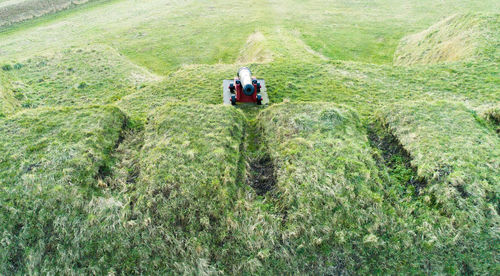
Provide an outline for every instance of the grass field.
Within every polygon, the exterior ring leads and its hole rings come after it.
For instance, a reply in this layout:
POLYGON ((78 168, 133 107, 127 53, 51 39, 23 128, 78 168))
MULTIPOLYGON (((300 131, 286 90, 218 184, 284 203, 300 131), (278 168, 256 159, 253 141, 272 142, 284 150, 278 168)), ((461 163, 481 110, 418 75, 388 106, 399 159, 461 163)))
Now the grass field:
POLYGON ((53 0, 49 1, 45 0, 2 0, 0 3, 0 27, 6 26, 43 16, 52 13, 72 8, 86 3, 93 0, 53 0))
POLYGON ((500 113, 500 5, 494 0, 398 1, 394 0, 280 1, 197 1, 131 0, 85 1, 0 0, 0 274, 371 274, 499 274, 500 113), (237 107, 222 106, 222 79, 232 78, 241 66, 249 66, 256 77, 265 79, 270 99, 270 106, 241 105, 237 107))

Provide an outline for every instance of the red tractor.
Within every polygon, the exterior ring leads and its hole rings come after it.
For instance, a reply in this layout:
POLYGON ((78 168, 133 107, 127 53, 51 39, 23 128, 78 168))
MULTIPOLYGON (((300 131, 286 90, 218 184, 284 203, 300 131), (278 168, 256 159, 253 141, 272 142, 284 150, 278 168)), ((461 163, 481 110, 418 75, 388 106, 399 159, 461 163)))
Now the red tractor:
POLYGON ((225 104, 229 104, 236 105, 237 102, 242 103, 255 103, 258 105, 267 104, 268 100, 267 98, 267 94, 265 90, 265 84, 264 80, 259 80, 252 76, 251 71, 247 67, 243 67, 238 70, 237 78, 236 76, 233 80, 223 80, 223 95, 225 104))

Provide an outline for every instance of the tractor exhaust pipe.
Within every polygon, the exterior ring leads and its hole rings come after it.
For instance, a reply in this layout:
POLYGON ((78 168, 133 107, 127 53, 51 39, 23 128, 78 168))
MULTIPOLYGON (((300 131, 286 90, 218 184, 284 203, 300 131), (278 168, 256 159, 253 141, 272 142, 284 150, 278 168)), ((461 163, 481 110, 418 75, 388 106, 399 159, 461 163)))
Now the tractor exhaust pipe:
POLYGON ((254 86, 252 82, 252 74, 249 68, 245 67, 243 67, 238 70, 238 76, 242 86, 244 94, 248 96, 249 96, 253 95, 254 91, 254 86))

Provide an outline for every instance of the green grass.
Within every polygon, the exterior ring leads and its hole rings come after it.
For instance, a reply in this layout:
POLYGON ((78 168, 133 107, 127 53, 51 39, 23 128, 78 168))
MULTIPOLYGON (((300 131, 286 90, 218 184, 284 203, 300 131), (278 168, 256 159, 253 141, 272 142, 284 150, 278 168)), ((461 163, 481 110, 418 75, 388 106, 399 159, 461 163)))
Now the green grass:
POLYGON ((500 98, 498 55, 498 6, 495 1, 397 1, 393 0, 291 1, 118 1, 98 1, 0 29, 0 189, 0 274, 220 274, 498 274, 498 204, 499 146, 497 106, 500 98), (255 76, 266 80, 271 106, 221 106, 222 80, 233 77, 240 66, 249 66, 255 76), (406 66, 393 66, 404 55, 406 66))
POLYGON ((446 102, 408 102, 388 107, 384 110, 380 118, 389 129, 398 139, 404 148, 410 153, 412 160, 412 165, 417 168, 418 175, 428 180, 428 187, 422 192, 429 193, 428 199, 441 206, 447 211, 454 210, 456 205, 462 205, 462 201, 481 206, 487 210, 498 207, 498 187, 500 172, 500 146, 498 138, 490 128, 474 113, 466 109, 463 105, 446 102))
MULTIPOLYGON (((60 272, 69 269, 75 269, 75 257, 69 253, 82 246, 75 238, 81 234, 82 228, 90 217, 92 212, 92 204, 104 194, 98 186, 96 179, 109 168, 110 154, 118 140, 125 118, 122 112, 114 107, 79 108, 36 109, 22 112, 0 121, 0 176, 1 182, 0 197, 2 244, 0 251, 0 274, 23 273, 40 273, 48 269, 54 271, 53 265, 58 263, 60 272)), ((84 248, 76 254, 85 254, 84 248)))
POLYGON ((365 132, 357 115, 350 109, 332 104, 291 103, 272 106, 259 114, 257 120, 274 166, 277 180, 276 188, 273 192, 276 210, 282 215, 282 243, 290 248, 294 257, 288 261, 302 273, 322 274, 327 273, 343 273, 367 269, 373 258, 368 258, 382 241, 379 240, 376 224, 384 224, 385 216, 379 209, 383 199, 382 188, 365 132), (355 257, 361 259, 365 267, 354 261, 355 257), (357 250, 352 246, 359 243, 357 250))
POLYGON ((500 172, 500 141, 492 129, 477 115, 460 104, 440 101, 436 102, 404 102, 387 107, 380 113, 379 118, 389 133, 393 134, 404 149, 411 156, 411 166, 416 169, 418 177, 427 181, 417 194, 423 203, 439 211, 442 216, 452 219, 453 224, 443 228, 442 236, 456 235, 455 241, 443 239, 445 246, 451 246, 455 249, 454 257, 458 260, 463 258, 467 268, 473 271, 483 270, 496 262, 491 250, 497 250, 496 246, 491 247, 497 240, 499 194, 500 172), (467 251, 472 252, 482 258, 472 258, 467 251))
POLYGON ((432 26, 428 29, 420 33, 406 37, 402 39, 396 51, 394 58, 394 64, 399 65, 432 64, 443 62, 449 62, 474 59, 499 60, 499 56, 498 49, 500 45, 500 40, 498 36, 498 27, 500 24, 500 15, 482 16, 478 16, 475 14, 462 14, 452 16, 432 26))
POLYGON ((483 117, 489 121, 490 121, 495 124, 498 125, 500 124, 500 106, 489 107, 483 114, 483 117))
MULTIPOLYGON (((162 264, 160 273, 171 271, 186 272, 198 265, 203 259, 207 261, 207 269, 216 269, 213 264, 222 261, 217 253, 220 249, 218 245, 231 238, 231 232, 227 225, 232 215, 231 211, 238 195, 246 187, 236 180, 241 173, 239 166, 240 148, 243 138, 243 128, 244 118, 241 112, 231 107, 194 104, 177 104, 173 103, 159 108, 149 117, 150 124, 145 128, 144 143, 141 152, 140 173, 134 194, 137 201, 134 205, 141 220, 148 221, 150 235, 148 243, 151 251, 149 257, 162 264), (161 256, 154 256, 153 252, 159 252, 161 256), (172 241, 165 243, 165 239, 172 241)), ((144 263, 147 269, 150 264, 144 263)))
POLYGON ((133 1, 118 1, 113 4, 96 5, 88 9, 77 10, 72 14, 61 14, 61 25, 57 25, 57 16, 53 21, 43 22, 37 26, 18 29, 11 33, 7 30, 4 35, 9 36, 15 33, 14 40, 7 39, 2 46, 9 56, 20 58, 25 51, 42 52, 55 48, 65 48, 69 46, 80 46, 89 42, 108 44, 138 64, 146 66, 155 72, 166 73, 183 64, 204 63, 233 62, 238 56, 240 47, 244 44, 246 37, 254 31, 257 23, 252 20, 244 20, 236 11, 244 9, 256 13, 260 10, 261 6, 247 7, 245 1, 233 2, 229 5, 223 1, 212 2, 206 1, 176 1, 169 3, 158 0, 137 3, 133 1), (242 23, 243 28, 233 28, 237 23, 242 23), (217 24, 215 29, 211 24, 215 19, 217 24), (24 36, 27 40, 16 40, 24 36), (46 41, 47 36, 52 38, 46 41), (179 29, 173 33, 173 29, 179 29), (55 21, 56 25, 50 24, 55 21))
POLYGON ((125 118, 119 109, 112 107, 93 107, 91 108, 36 109, 22 112, 2 120, 2 163, 1 178, 4 185, 16 183, 20 184, 33 182, 64 183, 82 184, 87 185, 92 184, 95 174, 117 139, 125 118), (43 179, 31 179, 35 176, 43 176, 43 179))
POLYGON ((11 90, 6 87, 2 87, 2 83, 6 82, 6 80, 5 76, 1 73, 0 74, 0 118, 15 113, 18 109, 20 107, 19 103, 15 98, 11 90))
POLYGON ((43 106, 68 106, 98 104, 108 104, 119 100, 124 96, 135 92, 160 78, 135 65, 108 46, 95 45, 91 47, 81 48, 72 48, 50 55, 38 56, 17 62, 7 63, 12 68, 5 71, 13 94, 23 107, 28 108, 43 106))
POLYGON ((55 0, 50 1, 42 0, 13 0, 9 1, 0 1, 0 27, 10 25, 42 16, 51 13, 71 8, 89 2, 89 0, 74 1, 74 0, 55 0))
POLYGON ((443 3, 431 1, 423 1, 407 3, 390 0, 368 1, 339 1, 334 3, 322 1, 295 1, 290 3, 257 1, 252 3, 245 1, 233 1, 230 5, 225 1, 174 1, 167 5, 162 1, 157 0, 138 3, 127 1, 114 1, 77 10, 73 13, 63 13, 37 25, 27 25, 12 32, 7 29, 1 37, 0 46, 6 57, 11 56, 18 58, 28 51, 36 52, 73 45, 79 46, 89 42, 105 43, 114 47, 138 64, 146 66, 154 72, 166 73, 183 64, 229 62, 236 60, 240 48, 251 33, 268 29, 295 30, 298 37, 302 39, 313 49, 333 59, 350 60, 381 63, 391 63, 393 58, 392 54, 401 38, 408 33, 419 31, 431 25, 443 17, 459 12, 498 12, 498 8, 491 9, 495 1, 474 2, 457 0, 443 8, 443 3), (243 11, 254 16, 249 17, 239 16, 236 11, 243 11), (216 28, 212 28, 214 21, 216 28))
POLYGON ((380 64, 391 63, 393 59, 393 53, 401 38, 408 34, 422 30, 438 21, 444 16, 448 16, 455 13, 472 12, 498 12, 498 5, 489 1, 474 2, 461 0, 441 2, 435 1, 403 1, 391 0, 357 1, 344 0, 340 1, 324 1, 318 0, 300 1, 294 0, 284 4, 280 1, 273 2, 272 6, 276 14, 276 20, 286 27, 296 29, 303 40, 315 50, 330 58, 337 60, 354 60, 380 64))

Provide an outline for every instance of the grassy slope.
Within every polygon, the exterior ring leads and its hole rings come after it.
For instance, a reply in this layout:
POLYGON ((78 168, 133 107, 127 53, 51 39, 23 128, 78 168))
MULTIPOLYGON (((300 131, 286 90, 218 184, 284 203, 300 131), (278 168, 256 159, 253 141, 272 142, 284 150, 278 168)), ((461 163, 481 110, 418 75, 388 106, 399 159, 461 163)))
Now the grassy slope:
POLYGON ((0 270, 3 275, 18 271, 36 273, 59 264, 58 270, 74 269, 75 259, 85 253, 85 249, 74 251, 82 246, 79 236, 84 237, 81 226, 87 223, 92 211, 91 202, 97 200, 104 194, 97 187, 96 179, 109 162, 110 153, 118 140, 125 117, 116 107, 92 107, 86 108, 39 109, 19 113, 7 119, 1 119, 0 130, 0 174, 1 184, 0 197, 2 244, 0 251, 0 270), (71 256, 70 252, 75 252, 76 256, 71 256))
POLYGON ((390 0, 368 1, 339 1, 334 3, 322 1, 293 2, 289 3, 257 1, 253 3, 242 1, 232 2, 229 6, 226 1, 176 1, 167 3, 159 0, 140 2, 122 1, 93 6, 73 13, 65 13, 35 25, 28 25, 24 28, 13 28, 15 35, 9 30, 0 35, 3 57, 20 58, 25 52, 36 52, 90 42, 97 42, 109 44, 139 64, 144 65, 156 72, 167 72, 182 64, 228 62, 232 61, 237 57, 240 47, 244 44, 246 37, 256 30, 261 31, 270 28, 296 30, 312 48, 333 59, 353 60, 383 63, 391 63, 392 54, 400 38, 406 34, 426 28, 444 16, 463 11, 484 11, 495 12, 495 1, 474 2, 457 0, 446 4, 433 1, 420 1, 413 3, 402 3, 390 0), (254 15, 250 18, 237 16, 237 10, 244 10, 254 15), (442 9, 441 5, 447 5, 447 9, 442 9))
POLYGON ((23 107, 54 106, 67 106, 111 103, 120 99, 124 96, 135 92, 149 83, 156 81, 158 77, 135 65, 108 46, 96 45, 91 47, 67 49, 50 55, 38 56, 23 60, 14 64, 6 63, 11 69, 3 71, 9 80, 7 84, 11 86, 14 97, 18 99, 23 107))
MULTIPOLYGON (((430 100, 443 99, 465 103, 468 108, 480 110, 495 104, 499 98, 498 66, 495 61, 465 62, 408 68, 333 61, 328 58, 389 63, 398 40, 405 34, 429 26, 442 16, 439 2, 423 1, 407 4, 391 1, 339 1, 335 3, 316 1, 286 3, 257 1, 257 3, 216 1, 142 2, 119 1, 50 16, 38 22, 23 24, 0 33, 0 64, 28 64, 22 68, 4 72, 8 77, 7 93, 16 95, 10 84, 28 83, 26 92, 37 105, 54 106, 70 104, 84 105, 90 102, 115 102, 139 127, 131 131, 129 144, 126 140, 114 156, 118 170, 104 177, 112 184, 103 196, 81 199, 89 215, 80 235, 72 234, 50 244, 45 255, 34 254, 33 265, 42 262, 49 271, 73 270, 84 273, 125 272, 146 273, 169 267, 177 272, 198 273, 220 270, 233 273, 304 272, 304 263, 317 272, 365 271, 440 272, 483 272, 494 269, 493 249, 484 249, 484 243, 495 244, 496 234, 482 222, 468 228, 467 216, 475 214, 470 207, 456 219, 421 198, 415 198, 412 189, 397 177, 386 174, 384 166, 375 167, 361 124, 373 120, 372 113, 401 100, 430 100), (361 113, 361 123, 348 108, 329 105, 309 105, 303 109, 312 115, 297 114, 299 125, 322 129, 324 133, 297 132, 295 139, 279 136, 273 126, 295 133, 284 115, 290 112, 285 105, 265 113, 261 118, 276 117, 277 121, 262 121, 263 136, 271 146, 269 152, 278 166, 281 189, 260 199, 245 185, 242 177, 228 174, 229 187, 239 187, 228 191, 218 184, 216 190, 198 189, 196 180, 177 189, 200 198, 202 205, 183 196, 153 192, 179 183, 169 178, 195 177, 193 171, 209 171, 196 176, 217 183, 220 175, 210 170, 215 164, 208 158, 221 153, 207 151, 200 133, 214 133, 210 141, 235 144, 237 139, 226 141, 203 122, 176 119, 190 114, 224 122, 220 129, 241 121, 240 115, 223 113, 223 107, 201 105, 220 103, 220 80, 233 75, 245 52, 255 53, 246 42, 256 30, 266 38, 259 41, 253 62, 271 52, 273 62, 249 64, 256 74, 266 79, 272 102, 291 101, 327 101, 347 104, 361 113), (135 72, 154 77, 103 45, 97 53, 76 51, 88 42, 108 44, 134 62, 167 77, 137 90, 137 83, 128 77, 135 72), (335 201, 324 194, 327 181, 343 179, 358 186, 345 185, 335 201), (282 141, 294 146, 296 162, 286 166, 288 150, 266 136, 281 137, 282 141), (235 27, 244 17, 234 17, 234 11, 247 9, 256 14, 247 26, 235 27), (328 124, 333 118, 316 117, 314 107, 344 119, 337 129, 328 124), (350 154, 337 158, 329 155, 327 144, 335 142, 350 154), (339 215, 330 217, 311 200, 312 196, 339 215), (149 111, 172 101, 197 102, 193 105, 169 104, 150 116, 149 111), (294 186, 288 176, 310 185, 309 179, 317 180, 324 185, 294 186), (178 158, 172 164, 161 161, 169 156, 191 157, 195 151, 195 162, 178 158), (67 259, 51 248, 61 244, 72 253, 67 259), (191 152, 182 151, 181 137, 190 141, 191 152), (48 60, 49 65, 43 72, 37 63, 26 62, 48 60), (291 221, 283 223, 283 210, 290 208, 291 221), (67 68, 81 65, 77 74, 67 74, 67 68), (161 202, 164 209, 152 208, 147 202, 161 202), (477 229, 487 229, 475 245, 477 229), (301 218, 310 222, 310 231, 305 231, 301 218), (367 225, 358 228, 357 219, 367 219, 367 225), (74 88, 83 82, 90 86, 82 91, 74 88), (214 195, 222 199, 212 203, 206 198, 214 195), (208 13, 207 22, 193 19, 208 13), (111 63, 101 58, 102 54, 112 56, 111 63), (170 139, 177 141, 168 148, 164 143, 170 139), (310 144, 318 145, 319 151, 310 151, 310 144), (366 196, 371 201, 366 205, 360 195, 366 196), (374 8, 385 16, 370 14, 374 8), (335 171, 325 169, 328 164, 335 165, 335 171), (303 236, 294 236, 295 230, 305 232, 303 236), (128 208, 137 203, 141 206, 132 211, 128 208), (339 223, 331 228, 324 221, 339 223), (38 97, 34 91, 43 91, 44 97, 38 97), (71 236, 80 238, 70 245, 71 236), (140 153, 145 140, 148 146, 140 153), (227 122, 233 116, 237 122, 227 122)), ((494 1, 453 1, 453 10, 491 10, 494 1)), ((495 172, 486 162, 480 170, 468 169, 479 182, 489 179, 485 174, 495 172)), ((458 113, 473 133, 484 131, 483 126, 471 122, 460 107, 458 113)), ((215 165, 239 168, 244 176, 244 166, 223 161, 215 165)), ((22 260, 22 250, 12 249, 14 260, 22 260)), ((434 120, 442 115, 437 108, 428 112, 434 120)), ((11 224, 8 232, 17 237, 17 225, 11 224)), ((484 153, 482 149, 467 160, 477 160, 484 153)), ((58 219, 47 212, 40 221, 58 219)), ((438 154, 448 154, 447 147, 436 148, 438 154)), ((232 149, 221 150, 230 152, 231 160, 237 159, 232 149)), ((459 123, 451 120, 450 127, 455 129, 459 123)), ((25 271, 30 267, 9 269, 25 271)), ((492 222, 499 216, 493 212, 492 222)), ((21 243, 13 240, 14 248, 21 243)), ((75 230, 76 225, 64 225, 75 230)))
POLYGON ((1 27, 43 16, 47 14, 71 8, 75 6, 87 3, 90 0, 53 0, 49 1, 45 0, 12 0, 10 1, 0 1, 0 27, 1 27))
MULTIPOLYGON (((257 76, 265 79, 272 104, 279 103, 286 99, 293 101, 320 101, 343 103, 347 104, 358 110, 363 115, 371 115, 374 109, 378 109, 387 104, 404 99, 421 100, 452 100, 464 102, 472 109, 481 110, 483 106, 493 104, 500 99, 499 81, 496 76, 500 73, 497 64, 466 63, 454 64, 449 66, 439 65, 430 67, 404 68, 394 68, 387 66, 378 66, 346 62, 330 62, 326 64, 317 64, 309 61, 299 62, 286 62, 277 58, 274 62, 265 64, 254 64, 250 66, 257 76)), ((134 117, 144 119, 147 111, 168 101, 177 100, 188 102, 193 101, 214 104, 220 103, 220 80, 233 75, 239 65, 194 65, 183 67, 158 84, 154 84, 137 93, 125 97, 117 104, 134 117)))
POLYGON ((447 62, 476 59, 485 60, 490 60, 499 59, 498 49, 500 45, 500 39, 497 34, 500 22, 500 15, 480 16, 476 14, 462 14, 452 16, 432 26, 428 29, 420 33, 406 37, 399 44, 394 57, 394 64, 399 65, 432 64, 443 62, 447 62))
POLYGON ((258 4, 247 8, 246 1, 231 2, 230 6, 226 1, 176 1, 167 3, 159 0, 139 2, 129 1, 121 1, 99 5, 70 14, 63 14, 59 18, 55 17, 57 24, 53 24, 50 20, 34 27, 17 30, 12 40, 4 40, 2 44, 2 51, 12 58, 19 59, 27 51, 34 52, 45 51, 55 48, 65 48, 70 45, 80 45, 90 42, 104 43, 112 46, 138 64, 146 66, 156 72, 165 73, 183 64, 204 63, 231 62, 236 59, 239 49, 244 43, 246 38, 256 27, 257 21, 239 16, 236 11, 246 9, 255 13, 261 8, 258 4), (233 28, 239 23, 243 23, 241 28, 233 28), (50 41, 44 38, 50 36, 50 41))
POLYGON ((149 242, 152 252, 162 252, 160 258, 152 253, 150 257, 166 265, 161 269, 166 272, 175 269, 181 270, 196 266, 201 259, 217 261, 218 244, 223 243, 230 233, 227 225, 235 199, 244 186, 236 181, 239 174, 240 147, 243 137, 243 115, 238 110, 225 106, 211 106, 195 104, 168 104, 156 110, 149 119, 151 123, 146 126, 144 144, 141 153, 141 171, 135 193, 137 197, 136 209, 143 217, 151 222, 149 230, 152 234, 149 242), (171 261, 165 263, 164 258, 171 261))
POLYGON ((429 103, 425 102, 407 102, 387 107, 381 115, 381 119, 399 140, 412 157, 412 165, 418 168, 418 175, 428 180, 428 190, 436 204, 443 205, 444 209, 453 210, 454 204, 460 204, 464 200, 487 209, 494 208, 499 204, 497 196, 500 172, 500 147, 498 138, 491 129, 486 126, 476 114, 466 109, 463 105, 446 102, 429 103))
POLYGON ((88 108, 38 109, 23 112, 2 120, 2 154, 5 158, 2 163, 2 183, 16 183, 20 180, 26 178, 26 182, 30 181, 29 173, 25 175, 26 172, 44 172, 44 181, 52 181, 58 179, 61 183, 69 182, 86 184, 90 183, 102 161, 108 153, 117 138, 117 134, 121 128, 124 116, 116 107, 109 107, 101 108, 88 108), (68 168, 67 171, 63 169, 54 168, 68 168), (97 148, 91 150, 92 146, 97 148))
POLYGON ((19 102, 15 99, 13 94, 11 90, 7 88, 6 81, 7 83, 7 79, 4 74, 0 73, 0 117, 4 117, 11 114, 15 113, 18 109, 20 107, 19 102))
POLYGON ((498 260, 492 252, 497 251, 498 237, 498 226, 500 222, 498 215, 500 172, 500 141, 491 129, 475 114, 460 104, 440 101, 438 102, 404 102, 386 107, 380 115, 380 119, 387 128, 397 139, 401 145, 411 156, 411 165, 417 169, 418 176, 426 180, 425 186, 418 194, 426 205, 436 208, 442 215, 452 219, 454 227, 443 226, 444 235, 435 237, 440 239, 451 234, 456 237, 452 240, 443 239, 445 246, 452 246, 454 258, 459 259, 465 258, 466 268, 476 271, 489 267, 490 271, 496 269, 494 265, 498 260), (482 258, 471 258, 468 252, 472 252, 482 258))
MULTIPOLYGON (((118 227, 112 234, 129 241, 118 240, 117 252, 126 252, 128 247, 133 251, 129 254, 105 254, 107 263, 99 265, 103 272, 113 269, 127 273, 207 273, 220 271, 225 263, 229 269, 236 264, 227 260, 238 257, 231 254, 236 248, 231 246, 233 237, 240 234, 244 229, 237 228, 235 220, 245 217, 238 215, 244 207, 246 194, 251 195, 251 189, 242 182, 241 146, 244 135, 244 115, 238 110, 227 106, 171 103, 157 109, 148 116, 149 124, 145 127, 142 145, 132 155, 139 154, 141 158, 137 165, 139 173, 137 178, 126 182, 123 187, 131 197, 131 211, 127 218, 127 227, 118 227)), ((109 241, 101 239, 96 242, 105 246, 109 241)))
POLYGON ((314 274, 361 271, 372 266, 364 254, 372 255, 379 242, 378 225, 386 224, 387 217, 381 209, 383 197, 382 188, 364 131, 357 115, 346 107, 327 104, 290 103, 275 105, 262 112, 257 119, 266 145, 274 165, 277 182, 273 197, 277 211, 282 215, 282 243, 289 248, 293 257, 286 262, 302 273, 310 272, 314 274), (354 259, 363 260, 365 267, 360 266, 354 259))
MULTIPOLYGON (((263 151, 269 151, 275 169, 276 187, 268 196, 269 208, 281 225, 278 231, 279 243, 265 253, 264 270, 279 273, 285 271, 319 274, 327 273, 378 272, 390 272, 408 273, 420 271, 454 273, 472 271, 480 273, 494 270, 495 256, 491 246, 498 239, 494 231, 499 219, 494 210, 495 202, 481 202, 482 212, 473 207, 463 210, 443 210, 438 202, 429 203, 429 199, 417 197, 407 183, 391 179, 383 169, 378 167, 372 157, 376 154, 369 145, 365 130, 356 114, 344 106, 321 103, 289 103, 275 105, 261 112, 257 119, 264 143, 263 151)), ((454 199, 446 198, 448 204, 454 204, 454 199)), ((268 224, 266 229, 277 230, 268 224)), ((498 193, 490 190, 489 196, 498 193)), ((489 136, 493 143, 499 142, 489 136)), ((436 148, 434 152, 443 152, 436 148)))
POLYGON ((315 50, 330 58, 337 60, 353 60, 379 64, 392 62, 394 50, 402 37, 409 33, 417 32, 430 26, 443 17, 456 13, 485 11, 483 12, 499 12, 499 7, 494 1, 469 1, 465 0, 445 1, 405 1, 391 0, 357 1, 346 0, 336 1, 328 1, 314 0, 304 1, 294 0, 284 4, 280 1, 276 1, 271 4, 276 13, 276 17, 284 27, 296 29, 303 40, 315 50))

